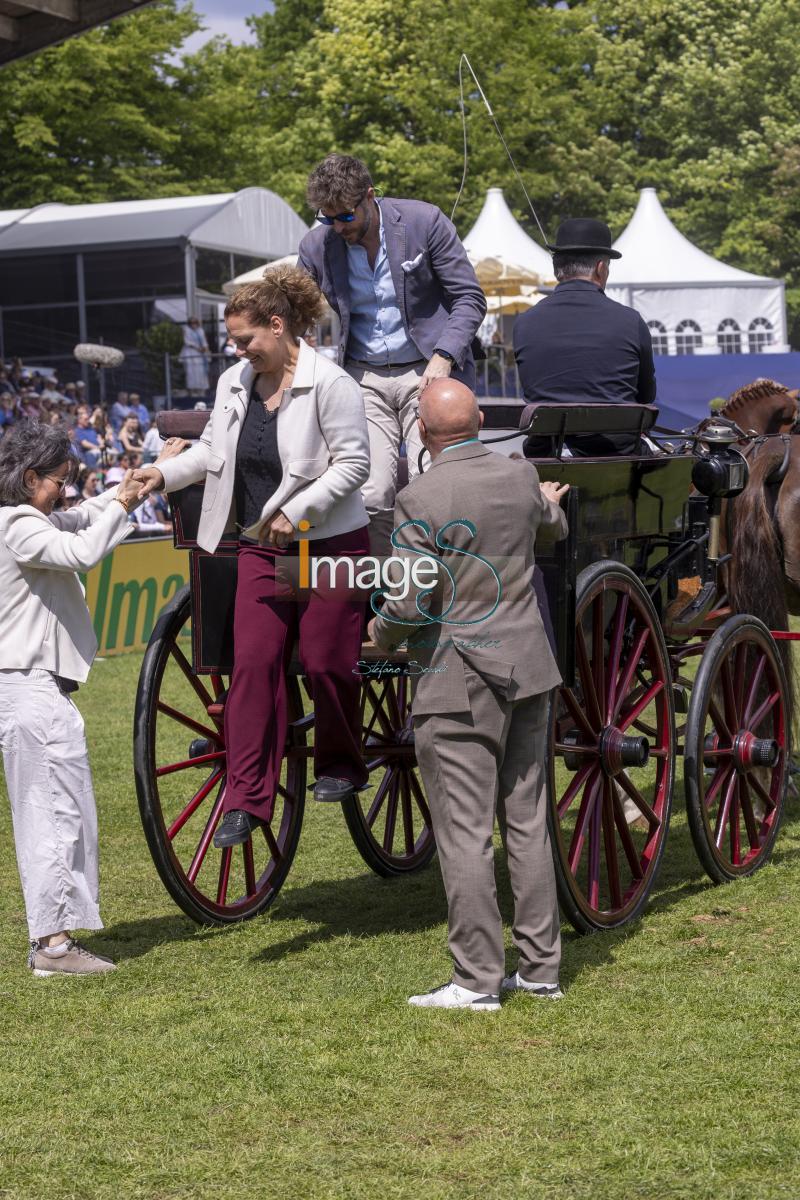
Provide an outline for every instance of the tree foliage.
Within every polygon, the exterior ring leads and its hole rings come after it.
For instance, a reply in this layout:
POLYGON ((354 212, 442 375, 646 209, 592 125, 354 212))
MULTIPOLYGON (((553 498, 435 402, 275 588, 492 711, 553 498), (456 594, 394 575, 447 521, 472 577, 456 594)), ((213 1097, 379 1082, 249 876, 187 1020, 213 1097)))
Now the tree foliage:
MULTIPOLYGON (((404 0, 275 0, 274 10, 252 18, 257 44, 237 47, 217 38, 198 54, 180 59, 180 45, 200 24, 190 6, 168 0, 25 61, 3 73, 8 101, 0 119, 0 202, 19 207, 50 200, 77 201, 227 190, 255 184, 275 189, 307 217, 303 187, 310 167, 333 148, 365 158, 384 193, 428 198, 450 211, 462 177, 462 136, 457 73, 460 54, 470 56, 545 226, 550 232, 563 216, 592 213, 606 218, 616 233, 629 221, 641 186, 654 185, 678 228, 707 251, 748 270, 788 278, 790 299, 800 310, 800 192, 800 78, 798 71, 799 0, 573 0, 569 5, 541 0, 404 0)), ((466 78, 469 173, 456 219, 464 233, 478 214, 487 186, 502 185, 516 215, 538 236, 523 196, 473 82, 466 78)))

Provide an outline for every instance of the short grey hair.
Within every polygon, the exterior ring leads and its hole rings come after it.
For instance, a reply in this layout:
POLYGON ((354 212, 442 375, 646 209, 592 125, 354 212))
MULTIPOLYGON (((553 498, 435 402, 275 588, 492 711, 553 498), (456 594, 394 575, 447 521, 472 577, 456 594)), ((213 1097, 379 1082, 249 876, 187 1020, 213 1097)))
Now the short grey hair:
POLYGON ((41 424, 35 421, 27 420, 15 424, 0 443, 0 506, 14 506, 29 502, 32 493, 25 483, 25 473, 32 469, 39 478, 52 475, 66 464, 70 467, 66 479, 73 483, 78 474, 79 464, 72 451, 72 444, 66 431, 61 427, 41 424))
POLYGON ((554 253, 553 258, 554 276, 559 283, 573 278, 588 277, 592 275, 598 261, 610 262, 610 257, 601 251, 585 253, 566 251, 554 253))

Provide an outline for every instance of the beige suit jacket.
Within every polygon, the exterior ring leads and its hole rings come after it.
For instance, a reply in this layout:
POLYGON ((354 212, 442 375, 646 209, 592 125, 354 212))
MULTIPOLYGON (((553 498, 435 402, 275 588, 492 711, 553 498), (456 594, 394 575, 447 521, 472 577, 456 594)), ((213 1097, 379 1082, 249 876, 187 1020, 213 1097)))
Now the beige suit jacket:
POLYGON ((445 451, 397 497, 395 512, 395 556, 410 562, 426 554, 437 561, 437 576, 432 588, 411 587, 406 599, 388 598, 375 625, 375 637, 379 648, 389 651, 405 639, 418 679, 414 703, 414 715, 469 712, 465 671, 473 671, 509 701, 541 693, 561 682, 533 590, 534 542, 541 527, 559 539, 567 534, 566 518, 561 508, 542 497, 537 473, 530 463, 512 460, 491 451, 476 441, 445 451))

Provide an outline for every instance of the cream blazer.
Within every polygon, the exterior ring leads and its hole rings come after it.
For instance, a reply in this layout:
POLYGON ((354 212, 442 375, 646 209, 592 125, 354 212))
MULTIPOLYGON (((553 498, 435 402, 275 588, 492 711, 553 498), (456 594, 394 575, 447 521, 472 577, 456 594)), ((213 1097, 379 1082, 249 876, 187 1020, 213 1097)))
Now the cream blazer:
MULTIPOLYGON (((297 530, 299 520, 306 519, 312 524, 307 536, 311 539, 327 538, 363 527, 369 522, 359 489, 368 479, 370 467, 369 439, 361 388, 342 368, 317 353, 301 339, 293 384, 284 391, 278 418, 277 435, 279 455, 283 469, 281 484, 263 508, 260 520, 244 532, 256 540, 267 521, 280 509, 297 530)), ((198 442, 184 453, 159 465, 168 493, 205 480, 198 539, 199 547, 213 553, 226 530, 234 526, 233 502, 236 449, 255 376, 249 363, 238 362, 219 378, 213 412, 198 442)))
POLYGON ((78 572, 87 572, 127 536, 132 528, 122 504, 113 503, 116 487, 66 512, 55 512, 49 517, 28 504, 0 507, 0 669, 43 669, 82 683, 87 677, 98 646, 78 572))

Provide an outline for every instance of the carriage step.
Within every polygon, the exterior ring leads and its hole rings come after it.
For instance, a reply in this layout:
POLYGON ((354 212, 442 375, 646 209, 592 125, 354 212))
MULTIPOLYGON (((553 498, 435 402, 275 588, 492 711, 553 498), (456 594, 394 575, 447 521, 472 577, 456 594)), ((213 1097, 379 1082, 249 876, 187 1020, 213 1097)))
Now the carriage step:
POLYGON ((668 609, 665 621, 665 632, 673 636, 692 632, 703 620, 711 610, 718 596, 717 583, 712 581, 704 584, 686 606, 676 612, 668 609))

